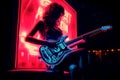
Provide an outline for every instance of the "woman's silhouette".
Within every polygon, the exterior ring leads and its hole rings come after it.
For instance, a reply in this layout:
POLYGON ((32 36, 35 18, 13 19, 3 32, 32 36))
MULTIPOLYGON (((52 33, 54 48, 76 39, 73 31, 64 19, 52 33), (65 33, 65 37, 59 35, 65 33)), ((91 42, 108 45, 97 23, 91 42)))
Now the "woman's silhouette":
MULTIPOLYGON (((50 47, 53 47, 57 44, 55 44, 58 39, 59 41, 59 38, 63 35, 62 30, 58 27, 60 23, 60 21, 64 14, 64 9, 60 4, 56 3, 50 3, 52 4, 48 5, 43 15, 43 20, 38 22, 31 32, 27 35, 25 40, 28 42, 30 42, 36 44, 42 45, 46 45, 50 47), (40 34, 41 34, 42 38, 43 39, 39 40, 33 37, 38 30, 40 34)), ((74 54, 69 55, 64 61, 63 59, 63 62, 59 65, 54 67, 53 70, 57 71, 61 71, 60 72, 65 70, 69 70, 71 76, 71 80, 75 80, 77 79, 76 76, 78 74, 76 74, 79 69, 81 65, 79 64, 82 64, 78 62, 80 61, 79 58, 80 56, 77 55, 81 53, 79 51, 83 52, 79 49, 77 49, 71 52, 72 53, 76 53, 74 54)), ((86 40, 82 40, 78 43, 84 43, 85 41, 86 40)), ((74 46, 73 44, 72 46, 74 46)))

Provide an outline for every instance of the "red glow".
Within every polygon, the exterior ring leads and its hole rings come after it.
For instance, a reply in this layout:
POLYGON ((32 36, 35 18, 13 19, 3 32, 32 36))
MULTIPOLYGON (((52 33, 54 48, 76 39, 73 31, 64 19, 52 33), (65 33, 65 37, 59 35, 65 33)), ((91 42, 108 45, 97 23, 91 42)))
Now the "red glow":
MULTIPOLYGON (((65 14, 64 17, 63 17, 59 27, 63 30, 63 34, 66 35, 68 35, 68 39, 66 40, 69 40, 75 38, 77 36, 76 29, 76 25, 77 27, 76 22, 77 24, 76 19, 76 11, 64 0, 21 0, 19 7, 20 6, 21 6, 18 13, 20 13, 19 16, 20 16, 20 20, 19 21, 20 25, 18 25, 18 36, 19 40, 18 38, 17 48, 16 59, 15 59, 16 61, 15 68, 31 68, 35 69, 38 68, 40 69, 45 68, 45 69, 47 68, 45 63, 41 60, 38 59, 39 56, 40 58, 39 49, 40 45, 30 44, 32 43, 25 42, 25 40, 24 40, 26 36, 32 29, 36 23, 40 20, 42 20, 42 15, 44 11, 45 6, 49 5, 48 4, 56 1, 57 2, 63 6, 64 6, 65 10, 65 14)), ((37 34, 36 33, 35 38, 41 39, 41 35, 37 34)))

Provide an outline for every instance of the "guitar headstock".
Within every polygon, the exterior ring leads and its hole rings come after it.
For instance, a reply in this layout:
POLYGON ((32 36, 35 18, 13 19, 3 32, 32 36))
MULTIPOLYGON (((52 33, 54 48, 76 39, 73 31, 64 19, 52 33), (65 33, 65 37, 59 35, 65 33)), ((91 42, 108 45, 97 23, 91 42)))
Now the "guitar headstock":
POLYGON ((105 31, 113 29, 112 28, 112 26, 108 25, 104 26, 103 25, 100 29, 101 31, 105 31))

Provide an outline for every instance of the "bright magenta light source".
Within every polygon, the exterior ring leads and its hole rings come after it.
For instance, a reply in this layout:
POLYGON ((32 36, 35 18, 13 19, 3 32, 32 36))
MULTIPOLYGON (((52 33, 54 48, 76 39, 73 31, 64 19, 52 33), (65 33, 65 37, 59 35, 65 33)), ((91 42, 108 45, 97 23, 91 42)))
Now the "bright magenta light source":
MULTIPOLYGON (((25 42, 25 40, 24 40, 26 36, 32 29, 36 23, 40 20, 42 20, 42 15, 44 11, 44 8, 49 4, 53 2, 56 2, 62 5, 65 9, 65 14, 61 21, 60 25, 59 27, 63 30, 63 34, 66 35, 68 35, 68 39, 66 40, 70 40, 76 37, 77 37, 76 26, 77 28, 76 15, 76 11, 64 0, 20 0, 19 6, 19 10, 18 14, 19 12, 18 20, 19 18, 18 23, 19 25, 17 26, 18 30, 18 36, 16 52, 15 63, 15 68, 35 68, 33 69, 40 68, 38 69, 43 68, 47 69, 45 68, 47 68, 45 63, 41 60, 38 59, 39 56, 40 58, 39 49, 40 45, 30 44, 32 43, 25 42)), ((41 39, 41 35, 38 34, 38 33, 33 37, 40 39, 41 39)))

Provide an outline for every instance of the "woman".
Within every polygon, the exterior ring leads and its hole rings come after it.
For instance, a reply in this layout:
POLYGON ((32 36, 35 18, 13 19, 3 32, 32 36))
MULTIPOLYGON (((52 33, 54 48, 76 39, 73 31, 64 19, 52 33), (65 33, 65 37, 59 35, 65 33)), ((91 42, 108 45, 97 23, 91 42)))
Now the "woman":
MULTIPOLYGON (((56 41, 58 41, 63 34, 61 29, 58 27, 60 23, 60 21, 62 17, 64 14, 64 8, 60 5, 56 3, 50 3, 52 4, 48 5, 46 9, 44 14, 43 15, 43 21, 39 21, 30 33, 27 35, 25 40, 32 43, 42 45, 46 45, 50 47, 52 47, 56 46, 56 41), (33 37, 37 31, 39 31, 43 39, 41 40, 40 40, 33 38, 33 37)), ((74 73, 77 71, 79 63, 79 59, 75 61, 73 60, 70 59, 71 61, 72 62, 68 61, 71 56, 70 54, 60 65, 54 67, 53 70, 60 71, 69 70, 69 71, 71 75, 71 80, 75 80, 74 77, 74 73), (75 62, 75 65, 74 63, 75 62)), ((78 50, 74 50, 76 51, 72 51, 72 53, 78 53, 78 50)), ((83 39, 81 43, 83 43, 86 41, 84 40, 83 39)), ((70 45, 73 46, 75 45, 70 45)), ((80 49, 79 51, 81 51, 80 49)))

